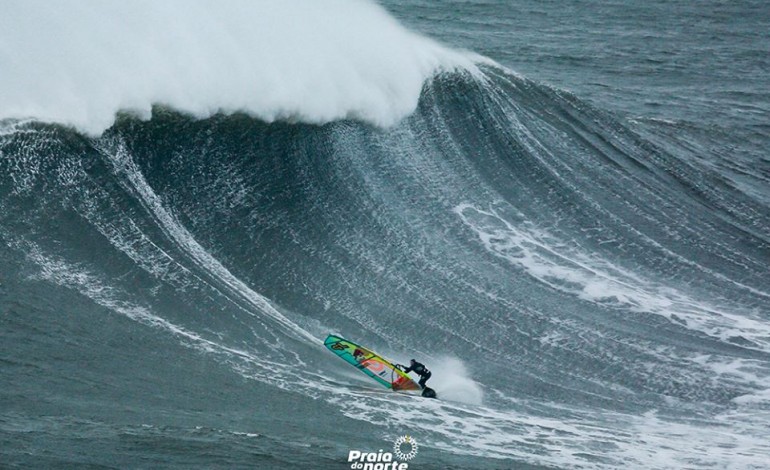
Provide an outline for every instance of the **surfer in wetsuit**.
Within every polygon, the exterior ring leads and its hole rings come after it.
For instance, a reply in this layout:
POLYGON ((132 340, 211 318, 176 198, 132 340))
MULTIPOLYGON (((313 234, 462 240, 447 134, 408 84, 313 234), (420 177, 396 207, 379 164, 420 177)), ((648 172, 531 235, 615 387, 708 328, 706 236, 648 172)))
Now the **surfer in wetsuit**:
POLYGON ((431 377, 432 373, 421 363, 418 362, 414 359, 410 359, 410 366, 402 369, 406 373, 413 371, 420 376, 419 384, 421 388, 425 389, 427 380, 431 377))

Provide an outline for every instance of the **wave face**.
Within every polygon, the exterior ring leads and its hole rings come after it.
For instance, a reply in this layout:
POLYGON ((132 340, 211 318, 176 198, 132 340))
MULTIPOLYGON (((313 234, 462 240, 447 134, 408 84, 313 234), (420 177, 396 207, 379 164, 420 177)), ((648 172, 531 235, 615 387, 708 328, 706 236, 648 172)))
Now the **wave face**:
MULTIPOLYGON (((700 148, 673 137, 675 125, 627 121, 567 94, 492 65, 440 71, 431 64, 415 74, 420 97, 412 114, 407 107, 370 120, 355 107, 314 103, 286 83, 290 104, 271 116, 239 101, 229 108, 248 112, 188 115, 210 106, 154 105, 149 116, 113 113, 117 104, 94 93, 98 120, 44 113, 41 120, 5 119, 0 130, 0 301, 2 308, 2 408, 3 461, 21 463, 130 465, 140 460, 169 466, 212 465, 302 466, 343 464, 349 449, 379 449, 400 434, 418 438, 420 468, 579 467, 761 466, 766 458, 770 385, 770 217, 767 171, 722 172, 700 148), (434 372, 432 380, 442 402, 378 393, 320 346, 329 331, 349 337, 401 361, 420 357, 434 372), (85 457, 72 457, 71 448, 83 449, 85 457), (81 125, 80 130, 47 121, 81 125), (310 119, 276 119, 300 114, 310 119)), ((364 2, 363 11, 386 15, 364 2)))

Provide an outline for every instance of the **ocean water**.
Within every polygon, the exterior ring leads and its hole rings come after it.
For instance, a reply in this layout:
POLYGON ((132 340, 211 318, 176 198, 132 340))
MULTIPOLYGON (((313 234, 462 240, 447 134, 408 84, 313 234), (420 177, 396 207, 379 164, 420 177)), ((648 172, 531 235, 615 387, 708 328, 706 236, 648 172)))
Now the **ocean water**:
POLYGON ((0 468, 350 468, 349 451, 391 452, 395 438, 409 434, 419 445, 409 469, 616 468, 764 468, 770 454, 770 12, 764 2, 401 0, 122 2, 5 0, 0 25, 0 468), (321 344, 328 333, 339 334, 403 363, 413 356, 431 368, 439 401, 388 392, 331 355, 321 344))

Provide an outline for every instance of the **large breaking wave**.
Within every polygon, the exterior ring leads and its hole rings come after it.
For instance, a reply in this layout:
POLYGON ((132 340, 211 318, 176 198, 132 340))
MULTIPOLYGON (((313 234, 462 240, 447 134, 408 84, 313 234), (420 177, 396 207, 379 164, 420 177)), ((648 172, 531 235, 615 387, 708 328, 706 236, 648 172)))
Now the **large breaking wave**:
POLYGON ((243 111, 267 121, 278 119, 321 123, 343 118, 355 118, 389 126, 414 110, 424 81, 441 69, 473 68, 472 55, 453 51, 403 28, 379 6, 369 1, 338 0, 281 2, 276 0, 215 2, 210 0, 157 2, 149 1, 124 2, 113 0, 98 2, 76 0, 52 4, 35 0, 5 2, 0 23, 0 111, 3 117, 26 117, 66 123, 96 135, 112 124, 116 111, 127 110, 149 117, 151 105, 161 103, 202 118, 221 112, 243 111))
MULTIPOLYGON (((50 113, 30 101, 13 110, 80 126, 80 130, 33 120, 5 120, 0 131, 0 228, 6 277, 76 292, 104 309, 104 323, 127 317, 146 328, 135 335, 156 335, 215 359, 244 377, 336 405, 340 413, 373 426, 397 426, 407 420, 403 404, 347 385, 352 379, 319 345, 329 330, 354 338, 398 359, 419 355, 437 368, 436 388, 451 400, 410 410, 409 424, 430 446, 453 454, 511 458, 536 464, 601 466, 711 463, 760 465, 769 450, 765 441, 770 350, 768 253, 770 234, 767 200, 717 172, 659 134, 596 109, 574 97, 488 64, 471 70, 438 67, 437 45, 412 38, 428 48, 412 51, 407 80, 379 72, 363 81, 376 86, 358 95, 359 67, 371 73, 370 56, 330 44, 354 64, 323 75, 287 72, 277 85, 281 106, 251 105, 240 83, 222 87, 222 97, 196 93, 152 107, 151 115, 115 114, 117 108, 146 108, 165 92, 148 85, 170 73, 187 78, 179 69, 142 65, 158 72, 129 102, 108 99, 97 89, 74 94, 80 106, 54 102, 50 113), (286 122, 289 115, 311 122, 286 122)), ((66 308, 66 317, 51 306, 50 324, 67 331, 79 310, 66 308)), ((382 11, 364 2, 356 7, 380 26, 382 11)), ((13 99, 4 80, 3 104, 13 99)), ((22 292, 4 294, 23 303, 22 292)), ((259 90, 275 90, 269 80, 259 90)))

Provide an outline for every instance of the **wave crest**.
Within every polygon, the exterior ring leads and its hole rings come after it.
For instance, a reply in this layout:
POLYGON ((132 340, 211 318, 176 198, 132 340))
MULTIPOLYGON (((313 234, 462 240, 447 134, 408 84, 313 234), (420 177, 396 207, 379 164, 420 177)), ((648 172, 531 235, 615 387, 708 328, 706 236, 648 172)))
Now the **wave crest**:
POLYGON ((163 104, 202 118, 216 113, 242 111, 270 122, 281 119, 319 124, 349 117, 381 126, 390 126, 415 110, 424 82, 439 71, 460 68, 473 69, 473 55, 451 50, 405 29, 383 9, 370 1, 336 0, 303 0, 288 2, 276 0, 216 2, 212 0, 158 2, 139 0, 133 2, 72 0, 53 4, 37 0, 5 2, 0 22, 0 104, 4 118, 32 118, 72 125, 94 135, 111 126, 118 110, 131 110, 147 118, 153 104, 163 104))

